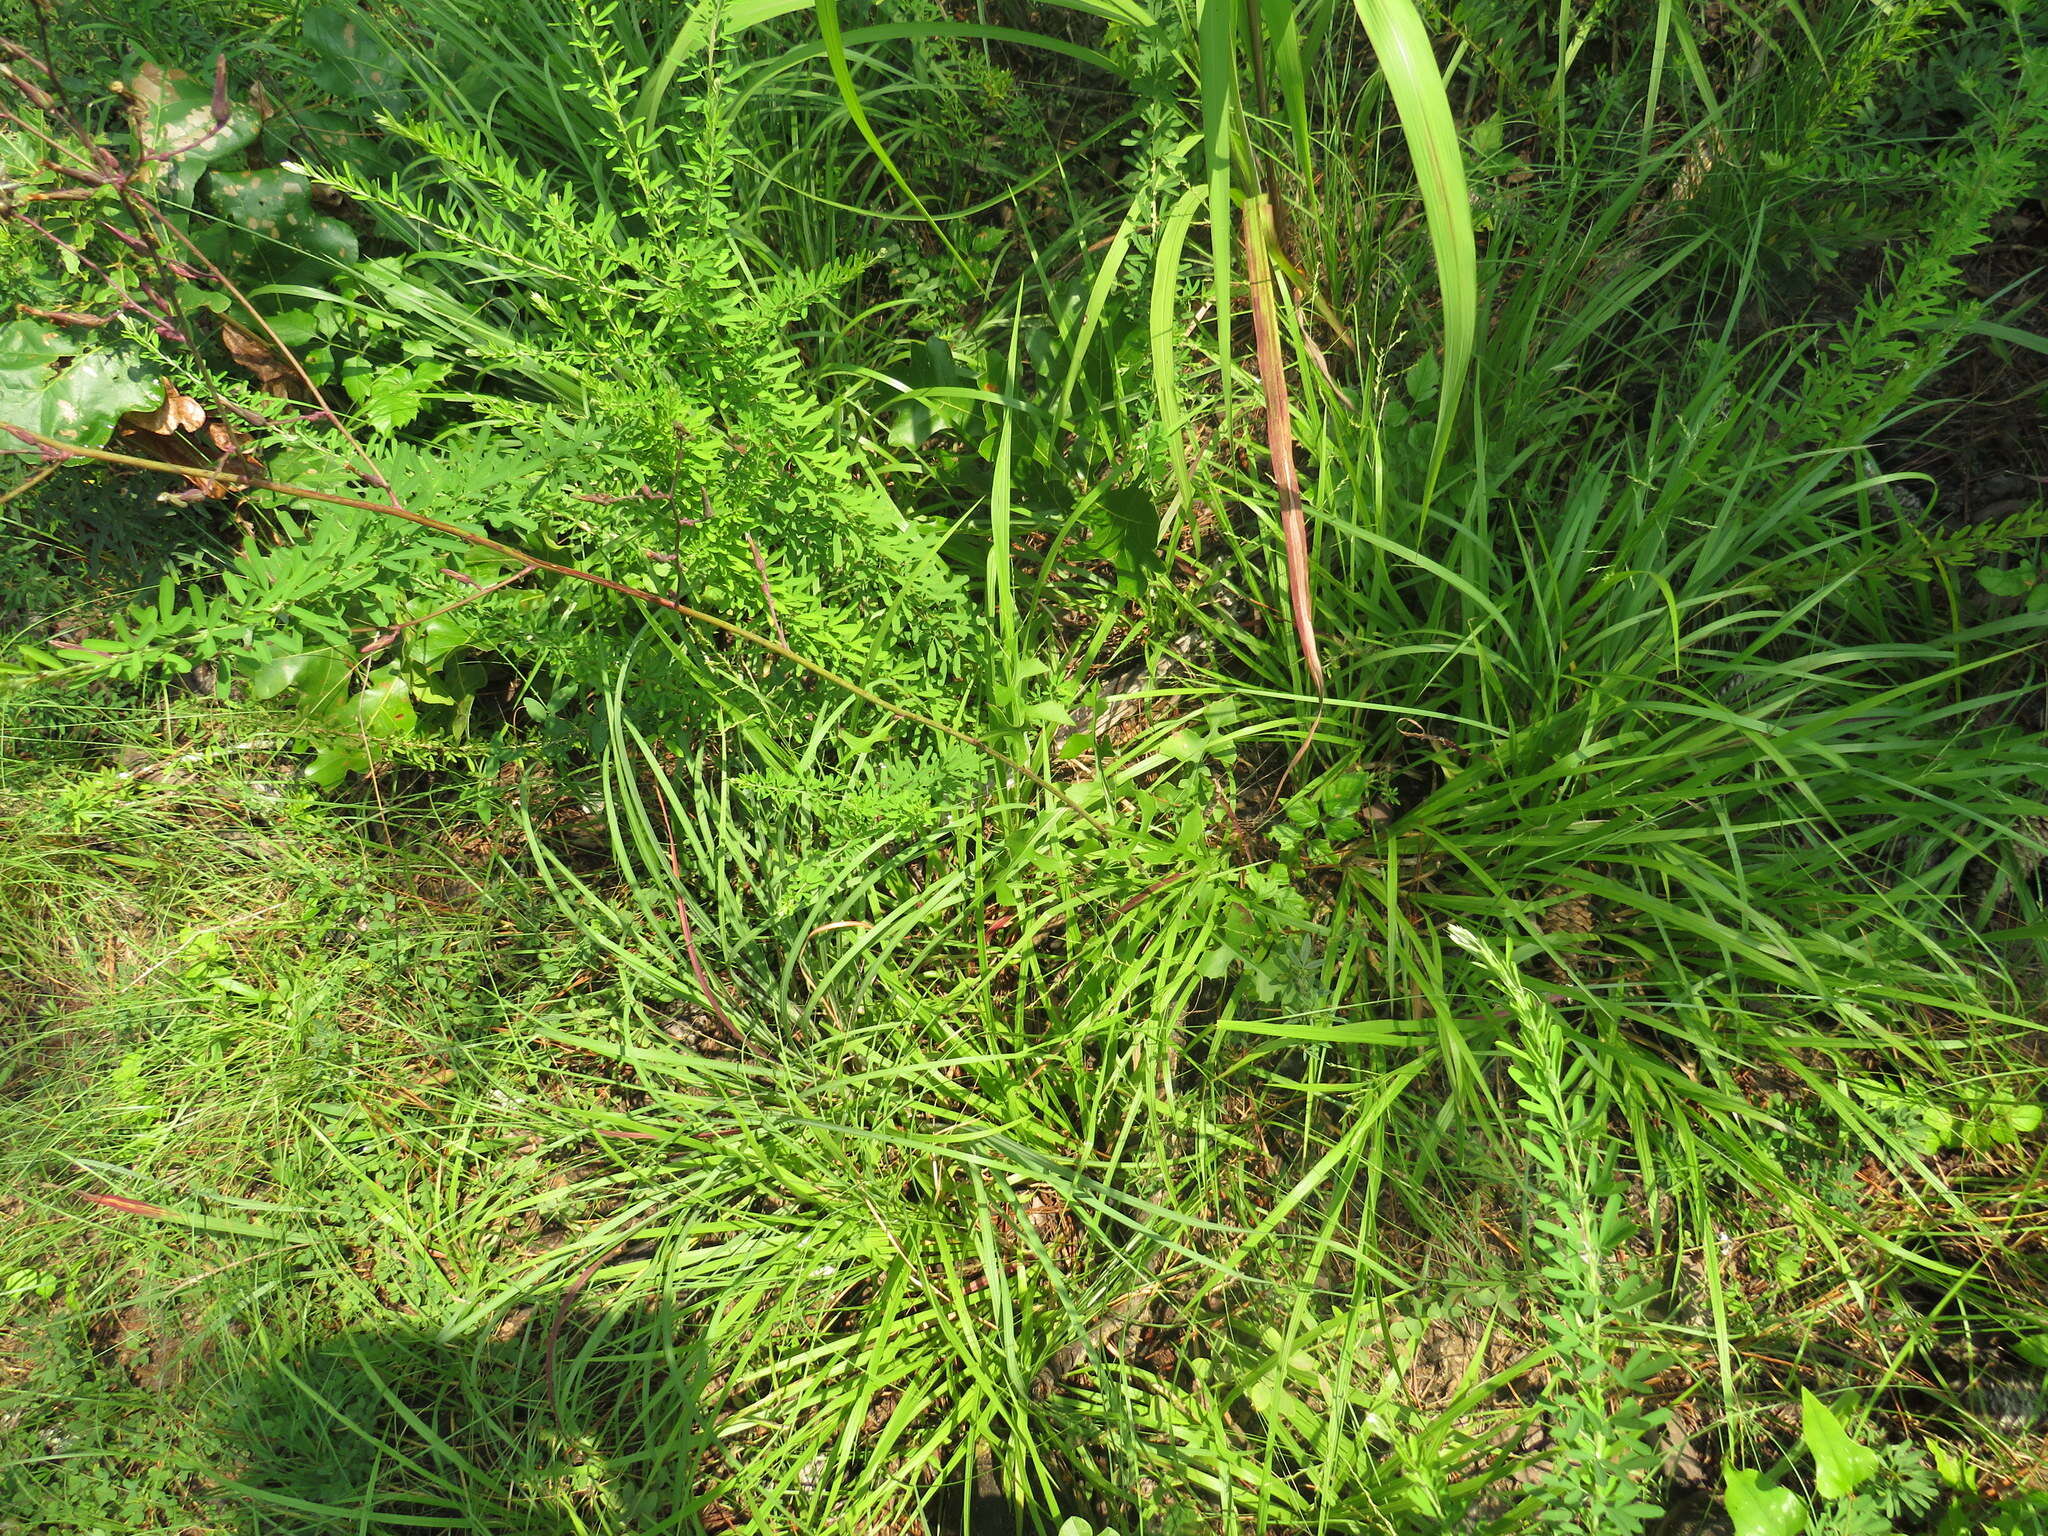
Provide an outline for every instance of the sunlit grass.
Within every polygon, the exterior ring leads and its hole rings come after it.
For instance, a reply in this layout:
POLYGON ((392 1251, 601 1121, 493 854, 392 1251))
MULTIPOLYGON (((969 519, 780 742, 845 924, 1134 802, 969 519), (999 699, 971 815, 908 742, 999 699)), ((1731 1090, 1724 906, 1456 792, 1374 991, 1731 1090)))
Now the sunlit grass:
MULTIPOLYGON (((2048 768, 2035 717, 2041 616, 1971 611, 1885 569, 1900 537, 1865 455, 1966 321, 1943 276, 2041 145, 2015 110, 1956 152, 1968 195, 1909 184, 1945 216, 1896 257, 1921 286, 1844 290, 1838 320, 1809 321, 1778 293, 1801 214, 1744 129, 1786 154, 1855 149, 1827 58, 1863 84, 1913 59, 1904 25, 1845 6, 1773 13, 1774 47, 1733 46, 1669 7, 1456 21, 1454 44, 1406 0, 892 15, 784 2, 604 12, 618 73, 594 84, 582 7, 414 6, 415 144, 460 124, 629 224, 617 159, 687 175, 690 133, 713 116, 733 139, 728 238, 749 284, 809 293, 793 329, 864 478, 972 592, 988 646, 947 706, 1003 760, 860 724, 836 694, 771 691, 767 658, 716 658, 761 705, 658 729, 636 706, 651 668, 697 642, 662 618, 574 707, 575 743, 437 803, 391 775, 321 800, 243 704, 115 697, 73 716, 0 715, 0 995, 8 1108, 0 1161, 21 1231, 0 1278, 0 1465, 64 1520, 269 1533, 1057 1530, 1440 1533, 1560 1524, 1634 1532, 1683 1460, 1769 1468, 1786 1445, 1770 1416, 1811 1382, 1870 1406, 1876 1436, 1928 1438, 2002 1476, 2015 1458, 1962 1420, 1957 1337, 2038 1335, 2038 854, 2048 768)), ((434 254, 363 309, 492 365, 477 388, 572 417, 586 388, 559 332, 434 254)))

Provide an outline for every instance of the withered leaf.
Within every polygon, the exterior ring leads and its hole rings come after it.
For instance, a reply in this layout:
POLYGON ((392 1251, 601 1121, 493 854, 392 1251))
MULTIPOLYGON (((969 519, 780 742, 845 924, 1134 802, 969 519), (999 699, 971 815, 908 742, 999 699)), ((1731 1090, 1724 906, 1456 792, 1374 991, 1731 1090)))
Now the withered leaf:
POLYGON ((163 403, 151 411, 127 413, 123 419, 125 425, 147 433, 165 435, 196 430, 206 422, 206 412, 199 402, 166 384, 163 403))
POLYGON ((221 339, 232 357, 255 377, 266 393, 280 397, 289 396, 295 377, 294 370, 269 344, 238 324, 226 321, 220 328, 221 339))

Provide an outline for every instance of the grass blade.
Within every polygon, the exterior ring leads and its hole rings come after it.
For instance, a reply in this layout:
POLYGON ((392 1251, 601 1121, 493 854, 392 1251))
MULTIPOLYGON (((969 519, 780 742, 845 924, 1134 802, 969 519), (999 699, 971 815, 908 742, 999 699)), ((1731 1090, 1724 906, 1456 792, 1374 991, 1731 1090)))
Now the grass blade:
POLYGON ((1411 0, 1354 0, 1355 8, 1380 61, 1417 174, 1439 277, 1444 335, 1444 353, 1437 433, 1428 482, 1432 489, 1440 468, 1472 359, 1478 315, 1476 246, 1463 158, 1447 94, 1423 20, 1411 0))

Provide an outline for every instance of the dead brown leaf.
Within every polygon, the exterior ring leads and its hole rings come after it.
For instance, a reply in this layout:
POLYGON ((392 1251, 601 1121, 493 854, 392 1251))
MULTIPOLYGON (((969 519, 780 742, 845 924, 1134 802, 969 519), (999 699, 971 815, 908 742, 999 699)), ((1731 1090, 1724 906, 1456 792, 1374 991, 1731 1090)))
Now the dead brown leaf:
POLYGON ((220 329, 221 340, 234 360, 252 374, 266 393, 280 397, 290 396, 295 378, 295 371, 267 342, 235 322, 224 322, 220 329))
POLYGON ((126 424, 147 433, 165 435, 196 430, 207 422, 206 412, 198 401, 166 385, 164 401, 155 409, 147 412, 130 412, 123 418, 126 424))

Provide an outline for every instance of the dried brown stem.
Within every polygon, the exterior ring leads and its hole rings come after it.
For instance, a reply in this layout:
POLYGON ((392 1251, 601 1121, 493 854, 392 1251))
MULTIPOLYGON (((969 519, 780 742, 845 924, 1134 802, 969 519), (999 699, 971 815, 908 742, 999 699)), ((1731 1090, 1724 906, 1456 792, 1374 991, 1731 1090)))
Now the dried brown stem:
POLYGON ((1260 195, 1245 203, 1243 232, 1258 371, 1264 395, 1267 437, 1283 535, 1290 611, 1300 653, 1317 695, 1325 692, 1325 678, 1316 640, 1305 512, 1296 465, 1286 373, 1279 342, 1273 275, 1267 253, 1266 196, 1260 195))

